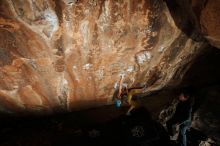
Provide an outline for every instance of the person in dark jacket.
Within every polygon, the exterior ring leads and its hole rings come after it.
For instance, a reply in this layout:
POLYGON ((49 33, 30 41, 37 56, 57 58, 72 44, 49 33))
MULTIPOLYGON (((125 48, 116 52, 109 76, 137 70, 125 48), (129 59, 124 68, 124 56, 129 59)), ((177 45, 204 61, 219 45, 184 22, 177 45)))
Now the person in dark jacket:
POLYGON ((168 120, 166 124, 169 135, 171 136, 175 135, 173 133, 173 128, 177 126, 178 124, 179 128, 179 141, 181 146, 187 146, 186 131, 190 128, 191 124, 192 112, 192 107, 194 102, 194 98, 192 97, 191 92, 189 89, 183 89, 180 95, 179 96, 179 102, 176 108, 176 110, 173 116, 170 120, 168 120))

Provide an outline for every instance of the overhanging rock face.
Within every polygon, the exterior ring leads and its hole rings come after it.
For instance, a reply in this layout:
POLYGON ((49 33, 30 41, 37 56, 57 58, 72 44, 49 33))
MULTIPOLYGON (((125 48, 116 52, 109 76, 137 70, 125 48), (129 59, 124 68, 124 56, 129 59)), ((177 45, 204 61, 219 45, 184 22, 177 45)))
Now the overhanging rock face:
POLYGON ((200 27, 200 29, 203 34, 210 44, 218 48, 220 48, 220 10, 219 8, 220 4, 220 0, 200 0, 202 1, 196 0, 192 0, 192 8, 196 16, 198 24, 200 27))
MULTIPOLYGON (((0 110, 9 113, 30 112, 54 112, 58 110, 70 111, 76 109, 101 105, 112 103, 112 95, 118 87, 119 80, 123 74, 125 78, 124 85, 129 87, 133 87, 143 84, 147 84, 148 88, 146 92, 163 88, 168 85, 173 86, 178 84, 191 62, 204 47, 205 42, 194 39, 197 34, 193 31, 186 33, 182 28, 177 25, 168 8, 165 2, 161 0, 128 0, 124 1, 104 0, 62 0, 58 1, 48 0, 38 0, 34 1, 30 0, 1 0, 0 9, 0 110)), ((187 19, 182 20, 182 23, 195 20, 185 14, 187 19)))

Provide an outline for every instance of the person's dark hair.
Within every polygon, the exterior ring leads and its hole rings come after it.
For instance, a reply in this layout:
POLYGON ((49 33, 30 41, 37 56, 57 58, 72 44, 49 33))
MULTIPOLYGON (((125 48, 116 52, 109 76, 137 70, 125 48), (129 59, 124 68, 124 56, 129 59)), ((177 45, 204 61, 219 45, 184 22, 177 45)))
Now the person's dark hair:
POLYGON ((188 87, 178 88, 175 93, 178 93, 175 95, 178 95, 183 94, 185 98, 186 97, 187 97, 187 101, 190 102, 190 105, 193 106, 195 102, 194 93, 195 91, 193 87, 189 86, 188 87))
POLYGON ((193 92, 193 88, 191 87, 185 87, 181 89, 180 93, 183 93, 185 97, 189 98, 190 97, 192 96, 193 92))
POLYGON ((192 96, 192 87, 184 87, 180 89, 179 90, 179 94, 183 94, 184 96, 188 98, 192 96))

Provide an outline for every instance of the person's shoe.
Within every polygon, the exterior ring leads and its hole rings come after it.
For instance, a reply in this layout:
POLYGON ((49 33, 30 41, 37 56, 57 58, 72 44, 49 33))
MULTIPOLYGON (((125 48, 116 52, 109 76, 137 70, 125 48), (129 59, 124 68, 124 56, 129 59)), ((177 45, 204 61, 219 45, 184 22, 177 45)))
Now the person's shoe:
POLYGON ((175 141, 177 140, 178 136, 178 134, 177 134, 173 136, 170 136, 170 140, 175 141))
POLYGON ((170 140, 173 141, 175 141, 176 140, 174 136, 170 136, 170 140))

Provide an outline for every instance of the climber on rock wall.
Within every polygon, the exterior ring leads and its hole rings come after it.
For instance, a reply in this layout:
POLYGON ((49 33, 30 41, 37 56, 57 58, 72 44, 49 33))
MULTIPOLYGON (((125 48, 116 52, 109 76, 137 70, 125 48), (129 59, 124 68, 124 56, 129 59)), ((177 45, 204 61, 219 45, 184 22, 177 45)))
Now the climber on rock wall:
POLYGON ((127 96, 128 92, 127 87, 123 87, 124 75, 122 75, 119 82, 119 88, 116 93, 117 93, 116 99, 115 102, 116 107, 121 107, 122 101, 124 96, 127 96))
POLYGON ((181 146, 187 146, 186 131, 190 128, 191 124, 192 114, 192 107, 194 103, 194 99, 192 95, 192 92, 190 88, 183 88, 180 93, 178 98, 179 102, 177 105, 176 110, 174 114, 171 119, 166 122, 167 129, 169 134, 172 137, 174 135, 173 130, 175 128, 178 126, 179 126, 179 132, 178 141, 179 141, 181 146))
POLYGON ((146 88, 146 86, 140 87, 129 88, 129 90, 127 87, 123 87, 123 84, 124 76, 121 76, 120 82, 119 83, 119 87, 117 97, 115 104, 116 104, 116 107, 120 107, 122 103, 122 101, 123 99, 124 101, 126 96, 126 100, 129 105, 130 107, 127 112, 126 115, 130 115, 130 112, 135 108, 139 107, 140 105, 137 99, 133 99, 133 95, 141 93, 143 93, 146 88))

